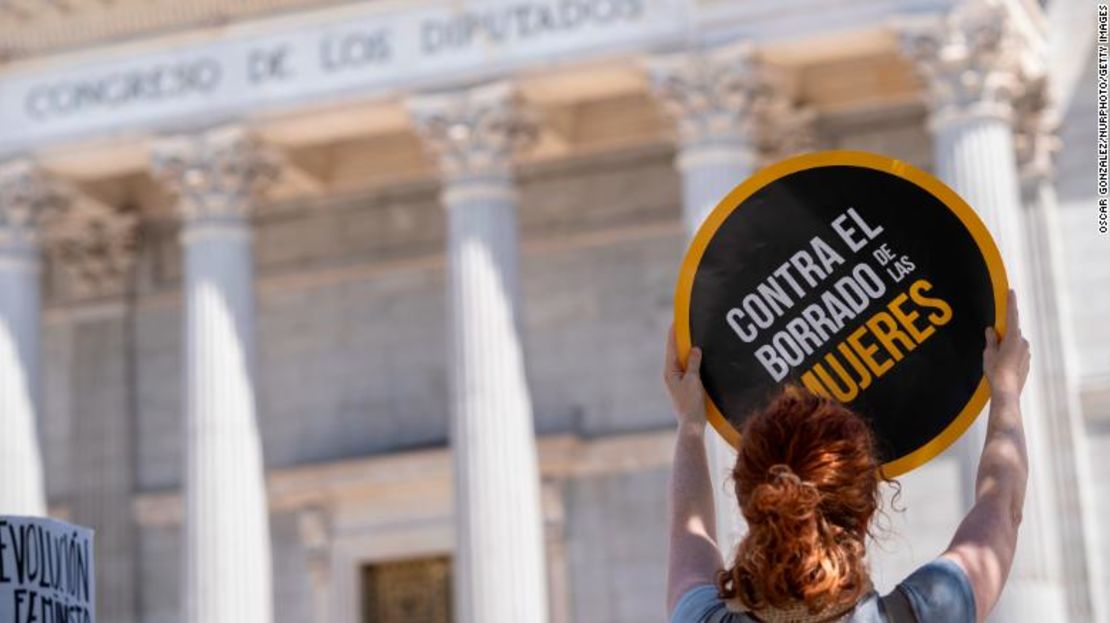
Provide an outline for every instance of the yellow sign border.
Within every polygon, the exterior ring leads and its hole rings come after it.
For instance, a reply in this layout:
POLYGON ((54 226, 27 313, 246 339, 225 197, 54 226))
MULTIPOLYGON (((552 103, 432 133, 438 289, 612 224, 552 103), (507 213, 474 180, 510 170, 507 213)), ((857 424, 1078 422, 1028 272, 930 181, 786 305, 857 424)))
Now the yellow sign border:
MULTIPOLYGON (((787 159, 761 169, 735 188, 722 199, 702 223, 690 244, 681 266, 674 296, 674 323, 679 356, 684 366, 690 350, 689 313, 690 297, 697 268, 710 241, 724 221, 749 197, 767 185, 788 175, 810 169, 829 166, 853 166, 872 169, 897 176, 926 190, 955 214, 971 234, 988 267, 992 285, 996 312, 994 325, 1000 336, 1005 332, 1005 309, 1008 286, 1006 271, 997 247, 985 225, 971 206, 946 184, 934 176, 903 161, 867 152, 842 150, 809 153, 787 159)), ((984 375, 968 402, 953 421, 935 437, 912 452, 884 464, 881 469, 887 477, 895 477, 910 471, 936 457, 959 438, 980 413, 989 398, 989 387, 984 375)), ((739 448, 741 433, 731 425, 707 394, 706 398, 707 416, 714 429, 735 448, 739 448)))

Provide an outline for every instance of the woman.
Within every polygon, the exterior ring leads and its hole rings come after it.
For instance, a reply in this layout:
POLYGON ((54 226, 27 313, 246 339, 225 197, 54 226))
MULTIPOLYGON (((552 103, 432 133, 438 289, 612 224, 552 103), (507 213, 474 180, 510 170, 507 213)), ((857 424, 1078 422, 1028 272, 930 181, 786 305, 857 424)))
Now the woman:
POLYGON ((870 430, 858 416, 842 406, 795 387, 786 388, 766 409, 745 421, 739 454, 732 474, 740 507, 749 529, 728 565, 724 565, 715 542, 714 505, 704 445, 706 423, 703 388, 699 377, 700 349, 692 348, 685 371, 678 360, 671 331, 664 374, 678 423, 671 488, 670 539, 667 606, 673 623, 824 622, 878 623, 983 621, 999 597, 1014 556, 1028 471, 1019 399, 1029 368, 1029 347, 1020 330, 1014 293, 1010 290, 1007 307, 1007 335, 1001 339, 988 327, 982 365, 992 390, 986 442, 979 462, 975 504, 958 528, 946 552, 914 572, 887 595, 879 596, 871 586, 865 559, 865 545, 872 519, 880 504, 880 477, 870 430))

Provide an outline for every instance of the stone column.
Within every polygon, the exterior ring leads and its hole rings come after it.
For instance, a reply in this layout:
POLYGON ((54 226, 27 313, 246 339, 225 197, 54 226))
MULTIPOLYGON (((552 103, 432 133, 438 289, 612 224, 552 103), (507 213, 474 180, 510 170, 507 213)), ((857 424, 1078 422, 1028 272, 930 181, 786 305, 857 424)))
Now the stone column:
MULTIPOLYGON (((804 149, 804 140, 810 137, 803 122, 809 114, 794 107, 770 74, 758 61, 751 46, 744 42, 715 48, 662 55, 649 60, 647 67, 654 92, 676 125, 678 140, 676 163, 682 177, 682 215, 687 238, 692 238, 706 217, 724 196, 753 173, 765 157, 783 156, 804 149), (800 137, 800 141, 774 140, 777 136, 800 137), (788 125, 794 132, 781 131, 788 125)), ((715 499, 717 544, 727 565, 745 530, 730 475, 736 459, 736 451, 719 435, 710 432, 705 439, 715 499)))
POLYGON ((457 530, 458 542, 455 591, 458 620, 463 623, 544 623, 548 618, 537 460, 530 397, 525 372, 519 305, 516 205, 511 162, 513 152, 530 140, 536 131, 508 85, 498 83, 463 92, 420 97, 410 103, 416 126, 437 157, 443 176, 442 199, 448 218, 447 245, 451 393, 457 530))
MULTIPOLYGON (((1032 337, 1038 326, 1038 301, 1052 294, 1038 291, 1025 262, 1028 253, 1019 188, 1014 138, 1014 101, 1037 68, 1029 52, 1033 45, 1019 34, 1011 20, 1008 5, 988 0, 976 0, 963 4, 936 23, 911 25, 904 33, 904 41, 928 87, 931 107, 930 127, 934 135, 936 164, 941 177, 975 208, 999 245, 1012 287, 1018 292, 1023 325, 1032 337)), ((1039 344, 1033 343, 1034 361, 1022 400, 1030 465, 1029 484, 1016 560, 1006 590, 991 619, 1000 621, 1065 619, 1067 610, 1060 563, 1057 510, 1052 503, 1051 487, 1068 485, 1054 480, 1047 428, 1051 420, 1044 399, 1046 376, 1039 344)), ((964 504, 970 506, 978 462, 984 440, 986 419, 982 416, 960 442, 964 504)))
POLYGON ((0 164, 0 476, 6 484, 0 488, 0 513, 39 516, 47 514, 41 454, 36 428, 41 408, 41 355, 40 351, 41 315, 40 273, 41 269, 40 238, 40 221, 60 208, 62 199, 55 186, 28 161, 18 160, 0 164))
POLYGON ((688 237, 692 237, 705 218, 723 197, 757 168, 759 154, 756 130, 756 109, 766 90, 766 82, 750 45, 734 44, 726 47, 658 56, 648 63, 654 93, 676 124, 678 139, 676 165, 682 175, 683 219, 688 237))
POLYGON ((1093 485, 1076 370, 1074 339, 1070 325, 1070 298, 1064 275, 1064 245, 1055 190, 1055 154, 1058 149, 1056 108, 1046 99, 1049 91, 1047 81, 1040 81, 1027 91, 1017 104, 1016 143, 1028 249, 1025 260, 1036 290, 1043 295, 1036 299, 1038 326, 1033 327, 1032 343, 1038 344, 1038 354, 1046 381, 1044 398, 1049 414, 1046 431, 1052 453, 1055 501, 1060 530, 1062 572, 1066 583, 1069 621, 1107 621, 1108 612, 1104 592, 1106 578, 1101 556, 1091 554, 1099 551, 1100 524, 1095 511, 1093 485))
POLYGON ((200 134, 166 139, 154 149, 154 169, 175 193, 182 224, 181 242, 184 248, 185 376, 184 394, 186 455, 184 543, 184 620, 188 623, 268 623, 272 620, 271 555, 263 459, 256 417, 253 273, 249 216, 259 190, 277 169, 254 140, 240 128, 227 127, 200 134))

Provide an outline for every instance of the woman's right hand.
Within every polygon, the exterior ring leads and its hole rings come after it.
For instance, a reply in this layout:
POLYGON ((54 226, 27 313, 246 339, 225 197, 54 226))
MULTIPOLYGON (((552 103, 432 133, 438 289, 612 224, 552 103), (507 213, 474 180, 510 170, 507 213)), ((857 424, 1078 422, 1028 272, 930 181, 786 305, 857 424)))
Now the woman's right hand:
POLYGON ((697 347, 691 348, 685 366, 679 361, 674 328, 672 324, 668 334, 664 367, 664 380, 672 401, 675 417, 680 428, 686 428, 693 431, 703 431, 706 425, 705 395, 700 376, 701 349, 697 347))
POLYGON ((1020 327, 1015 293, 1012 289, 1008 291, 1007 308, 1006 335, 1000 340, 993 327, 986 328, 986 344, 983 354, 983 368, 994 397, 1003 396, 1019 397, 1029 373, 1031 355, 1028 341, 1023 337, 1020 327))

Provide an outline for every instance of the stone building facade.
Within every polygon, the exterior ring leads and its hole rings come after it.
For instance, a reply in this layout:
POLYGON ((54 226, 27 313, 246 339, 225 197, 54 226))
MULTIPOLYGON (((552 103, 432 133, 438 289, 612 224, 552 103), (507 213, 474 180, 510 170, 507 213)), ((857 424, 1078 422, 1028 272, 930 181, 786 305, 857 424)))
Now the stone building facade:
MULTIPOLYGON (((1110 454, 1110 253, 1095 224, 1095 13, 1066 0, 492 0, 488 2, 280 0, 0 2, 0 476, 0 512, 51 513, 96 528, 99 621, 111 623, 616 622, 664 621, 665 510, 673 422, 659 377, 676 271, 687 238, 721 195, 765 162, 811 149, 860 149, 887 154, 939 174, 975 206, 1000 244, 1032 329, 1035 369, 1027 408, 1033 469, 1020 555, 996 621, 1109 621, 1107 576, 1110 454)), ((966 507, 977 432, 902 480, 902 498, 872 552, 873 579, 884 589, 944 549, 966 507)), ((727 447, 710 442, 717 477, 729 460, 727 447)), ((734 511, 722 514, 720 533, 740 534, 734 511)))

